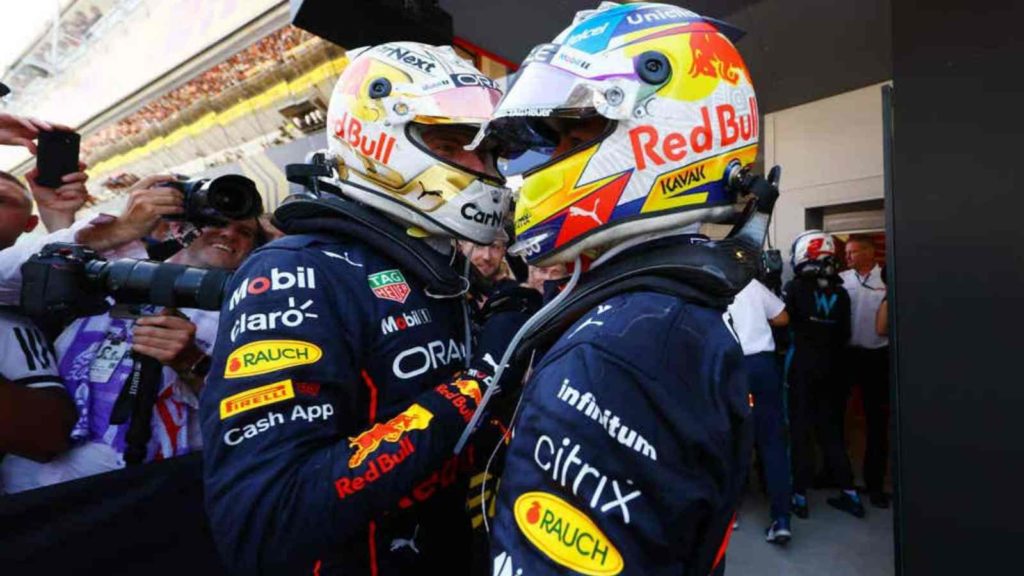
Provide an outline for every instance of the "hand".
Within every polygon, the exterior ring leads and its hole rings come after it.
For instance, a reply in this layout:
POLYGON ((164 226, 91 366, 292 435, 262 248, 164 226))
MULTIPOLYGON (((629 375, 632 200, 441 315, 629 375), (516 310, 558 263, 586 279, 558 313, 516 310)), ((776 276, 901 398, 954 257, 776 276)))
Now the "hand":
POLYGON ((34 155, 37 150, 34 140, 40 131, 50 131, 54 129, 53 125, 37 119, 21 117, 0 112, 0 145, 7 145, 24 146, 34 155))
POLYGON ((34 168, 26 174, 26 179, 34 199, 39 207, 40 214, 48 231, 52 231, 70 226, 73 222, 75 213, 88 201, 94 200, 88 193, 85 184, 89 176, 83 171, 88 167, 85 163, 79 162, 79 172, 68 174, 62 177, 63 184, 57 188, 49 188, 37 183, 38 169, 34 168))
POLYGON ((163 216, 184 213, 183 193, 178 189, 160 185, 176 179, 172 176, 166 175, 156 175, 142 179, 130 188, 128 194, 129 198, 125 208, 118 220, 121 226, 126 230, 130 231, 133 239, 141 238, 149 234, 156 226, 163 216))
POLYGON ((196 344, 195 340, 196 326, 175 309, 168 308, 155 315, 142 317, 137 320, 133 329, 133 350, 151 357, 180 373, 188 371, 203 354, 196 344))

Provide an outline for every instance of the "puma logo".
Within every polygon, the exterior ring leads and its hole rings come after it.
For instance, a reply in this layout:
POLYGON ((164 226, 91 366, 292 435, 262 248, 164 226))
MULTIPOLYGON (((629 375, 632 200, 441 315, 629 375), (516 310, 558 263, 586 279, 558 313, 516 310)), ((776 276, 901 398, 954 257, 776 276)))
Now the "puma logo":
POLYGON ((584 323, 571 333, 568 338, 570 339, 574 336, 580 331, 585 328, 592 325, 597 326, 603 326, 604 322, 595 320, 591 318, 587 318, 584 323))
POLYGON ((415 540, 418 533, 419 525, 417 524, 414 530, 412 537, 408 539, 397 538, 392 540, 390 547, 390 551, 394 552, 404 547, 410 548, 414 553, 418 554, 420 553, 416 545, 415 540))
POLYGON ((593 209, 589 211, 577 206, 571 206, 569 209, 569 216, 583 216, 591 218, 599 225, 604 224, 597 214, 598 207, 600 199, 598 198, 594 203, 593 209))
POLYGON ((418 194, 417 200, 421 200, 426 196, 435 196, 439 198, 443 199, 443 195, 442 192, 435 190, 429 190, 423 189, 419 195, 418 194))
POLYGON ((326 250, 322 250, 323 253, 329 257, 342 260, 353 266, 362 268, 363 265, 355 262, 350 259, 348 255, 347 251, 340 255, 336 253, 326 250))

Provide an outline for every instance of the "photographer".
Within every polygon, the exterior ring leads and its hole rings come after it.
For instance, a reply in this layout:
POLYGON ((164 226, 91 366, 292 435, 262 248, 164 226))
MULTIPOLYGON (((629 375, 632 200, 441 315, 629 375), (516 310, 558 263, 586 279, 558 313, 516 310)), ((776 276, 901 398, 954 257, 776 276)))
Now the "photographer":
MULTIPOLYGON (((56 343, 59 370, 80 414, 70 435, 76 446, 50 463, 40 464, 20 458, 6 458, 0 467, 6 486, 11 493, 124 467, 129 422, 111 423, 119 396, 134 368, 133 351, 155 359, 163 365, 151 422, 151 438, 146 446, 144 461, 180 456, 201 447, 195 411, 218 324, 219 313, 192 309, 176 310, 147 306, 131 311, 131 319, 117 310, 75 320, 61 334, 56 343)), ((0 301, 17 294, 21 281, 20 264, 44 245, 58 240, 81 243, 108 257, 146 258, 146 250, 142 242, 164 218, 184 215, 185 196, 179 186, 169 186, 170 176, 152 176, 134 185, 123 213, 116 218, 103 216, 0 253, 0 301)), ((224 226, 208 225, 183 249, 169 258, 169 262, 203 268, 236 269, 263 235, 254 217, 229 221, 224 226)))

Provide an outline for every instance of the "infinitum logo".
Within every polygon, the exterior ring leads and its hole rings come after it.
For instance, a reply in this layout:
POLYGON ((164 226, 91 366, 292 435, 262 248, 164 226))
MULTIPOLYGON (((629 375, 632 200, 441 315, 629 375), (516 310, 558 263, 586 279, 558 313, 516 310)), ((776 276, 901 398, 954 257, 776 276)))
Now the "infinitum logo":
POLYGON ((557 398, 566 403, 585 415, 604 428, 610 436, 623 445, 657 462, 657 450, 649 443, 645 437, 624 423, 608 409, 602 409, 597 403, 596 397, 590 392, 582 393, 569 385, 569 379, 565 379, 562 384, 557 394, 557 398))

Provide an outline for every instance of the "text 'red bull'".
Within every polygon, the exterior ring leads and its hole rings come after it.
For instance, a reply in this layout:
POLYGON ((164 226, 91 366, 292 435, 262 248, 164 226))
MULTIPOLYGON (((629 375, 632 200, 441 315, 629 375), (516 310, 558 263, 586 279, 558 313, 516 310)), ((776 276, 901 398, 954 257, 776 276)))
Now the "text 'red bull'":
POLYGON ((472 398, 477 406, 481 402, 482 396, 479 385, 476 381, 472 380, 459 379, 452 383, 453 389, 444 384, 438 385, 434 390, 440 395, 449 401, 459 412, 459 413, 467 423, 471 420, 474 412, 467 404, 467 398, 472 398))
POLYGON ((694 127, 688 135, 680 132, 662 132, 652 125, 641 125, 629 130, 629 137, 637 169, 642 171, 648 167, 648 163, 658 166, 664 165, 668 161, 677 162, 686 157, 689 152, 699 154, 713 149, 716 129, 720 147, 728 147, 740 142, 756 141, 758 137, 758 112, 755 98, 749 97, 749 112, 739 114, 731 104, 721 104, 714 107, 715 125, 711 120, 711 108, 701 107, 702 123, 694 127))
POLYGON ((365 156, 370 157, 387 166, 396 140, 382 131, 374 141, 373 135, 363 135, 364 126, 357 118, 351 116, 346 112, 334 125, 334 135, 347 142, 354 149, 360 152, 365 156))
POLYGON ((418 404, 414 404, 405 411, 384 423, 376 423, 368 430, 357 436, 350 438, 350 446, 356 450, 349 460, 349 468, 355 468, 361 465, 369 455, 377 450, 383 442, 398 443, 406 432, 417 430, 426 430, 433 416, 430 412, 418 404))

